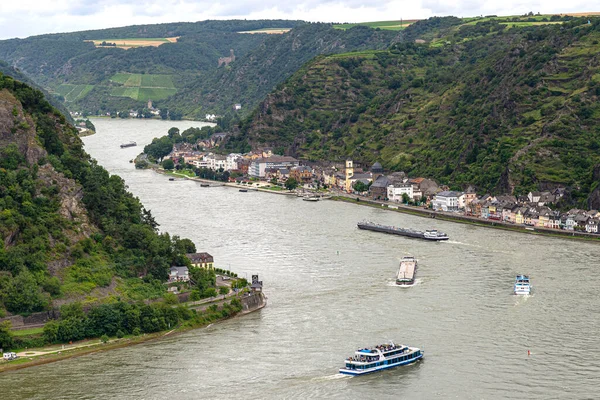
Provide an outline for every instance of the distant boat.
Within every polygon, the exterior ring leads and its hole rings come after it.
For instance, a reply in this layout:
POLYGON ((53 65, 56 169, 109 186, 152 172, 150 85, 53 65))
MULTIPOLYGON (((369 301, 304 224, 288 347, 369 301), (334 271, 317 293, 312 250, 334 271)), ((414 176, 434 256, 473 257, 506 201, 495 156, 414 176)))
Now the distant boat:
POLYGON ((137 143, 133 141, 130 141, 132 142, 121 144, 120 147, 123 148, 132 147, 137 146, 137 143))
POLYGON ((175 179, 176 178, 171 178, 173 177, 169 178, 169 181, 174 181, 175 179))
POLYGON ((529 295, 531 291, 531 286, 529 277, 526 275, 518 275, 515 280, 514 289, 514 294, 517 295, 529 295))
POLYGON ((203 184, 205 183, 199 185, 202 187, 208 187, 211 185, 207 184, 203 184))
POLYGON ((354 356, 346 359, 344 367, 339 370, 340 373, 353 376, 362 375, 407 364, 413 363, 423 358, 424 353, 421 349, 404 345, 397 345, 392 342, 389 344, 384 344, 368 348, 360 349, 356 351, 354 356))
POLYGON ((239 192, 248 192, 248 190, 246 189, 239 189, 239 192))
POLYGON ((301 199, 304 201, 308 201, 315 202, 320 200, 320 198, 315 196, 306 196, 301 199))

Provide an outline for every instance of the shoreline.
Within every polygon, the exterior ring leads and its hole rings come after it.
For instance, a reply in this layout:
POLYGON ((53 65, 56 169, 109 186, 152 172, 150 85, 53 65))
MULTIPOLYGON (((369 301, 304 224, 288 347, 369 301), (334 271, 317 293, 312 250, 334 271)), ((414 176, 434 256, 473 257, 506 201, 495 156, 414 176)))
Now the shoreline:
POLYGON ((521 226, 501 221, 485 220, 476 217, 437 211, 399 204, 392 204, 380 201, 369 200, 359 197, 359 201, 356 201, 356 197, 337 196, 332 196, 331 200, 339 201, 391 211, 427 218, 438 219, 444 221, 493 229, 497 229, 519 233, 565 239, 577 240, 600 243, 600 235, 583 232, 569 231, 546 228, 521 226))
MULTIPOLYGON (((69 359, 100 352, 132 346, 139 344, 174 336, 193 330, 205 328, 211 325, 247 315, 260 310, 267 306, 266 296, 261 296, 262 302, 257 306, 244 309, 232 316, 225 318, 206 324, 194 326, 182 326, 168 331, 156 332, 135 337, 131 337, 111 340, 107 343, 96 343, 57 351, 35 356, 21 356, 18 360, 7 362, 0 362, 0 375, 3 373, 56 362, 69 359)), ((34 352, 34 349, 26 349, 30 352, 34 352)), ((89 340, 85 340, 78 343, 84 343, 89 340)))
MULTIPOLYGON (((360 196, 352 196, 344 194, 333 194, 327 199, 366 206, 413 215, 426 218, 439 219, 444 221, 470 225, 486 228, 497 229, 514 232, 549 237, 600 243, 600 234, 595 234, 584 232, 560 230, 540 227, 528 227, 509 223, 502 221, 486 220, 475 217, 447 212, 438 211, 400 204, 381 201, 370 200, 360 196), (358 197, 359 201, 355 201, 358 197)), ((256 188, 229 182, 222 182, 206 179, 181 175, 176 175, 189 180, 208 183, 216 183, 222 186, 226 186, 276 194, 296 196, 294 192, 273 191, 268 189, 256 187, 256 188)), ((154 171, 160 174, 169 175, 174 174, 153 168, 154 171)))

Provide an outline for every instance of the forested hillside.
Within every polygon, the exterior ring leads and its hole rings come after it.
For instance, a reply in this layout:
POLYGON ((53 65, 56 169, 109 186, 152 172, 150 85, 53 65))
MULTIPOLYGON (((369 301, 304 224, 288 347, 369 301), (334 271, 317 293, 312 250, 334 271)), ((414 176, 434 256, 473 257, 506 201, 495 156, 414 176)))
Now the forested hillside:
POLYGON ((241 57, 264 41, 268 35, 242 34, 236 32, 273 27, 285 27, 292 28, 304 23, 297 21, 266 20, 254 21, 232 21, 206 21, 194 23, 178 23, 136 26, 70 33, 37 36, 24 39, 15 39, 0 41, 0 60, 4 60, 67 103, 68 108, 90 111, 118 111, 130 108, 141 108, 148 99, 160 100, 171 95, 191 81, 217 70, 219 57, 229 56, 231 48, 237 57, 241 57), (136 47, 127 49, 111 46, 121 39, 142 39, 153 38, 165 43, 158 46, 136 47), (120 81, 118 74, 146 74, 153 78, 147 83, 143 81, 130 83, 120 81), (110 45, 97 47, 90 40, 101 40, 110 45))
POLYGON ((0 73, 0 316, 6 312, 23 313, 46 310, 56 301, 60 303, 84 299, 89 302, 112 296, 135 300, 161 296, 165 290, 162 283, 167 277, 168 268, 173 264, 182 265, 186 263, 185 253, 195 251, 195 245, 189 240, 158 233, 156 222, 135 197, 128 193, 122 178, 111 176, 85 153, 75 130, 58 111, 47 102, 41 92, 0 73))
POLYGON ((384 49, 399 40, 399 33, 361 27, 345 30, 336 30, 329 24, 311 24, 297 21, 262 20, 258 21, 211 21, 140 26, 40 36, 0 41, 0 57, 50 91, 72 111, 84 111, 91 114, 144 109, 148 100, 153 100, 155 107, 172 110, 173 114, 193 118, 203 117, 207 113, 226 114, 236 102, 242 104, 241 115, 247 114, 278 84, 290 76, 301 66, 316 55, 335 53, 364 49, 384 49), (115 45, 125 43, 124 38, 151 39, 163 44, 156 46, 121 48, 115 45), (271 27, 295 28, 288 33, 271 35, 237 33, 271 27), (229 56, 232 48, 236 59, 226 66, 218 66, 218 58, 229 56), (90 40, 103 41, 106 46, 96 47, 90 40))
MULTIPOLYGON (((432 177, 457 188, 473 183, 482 191, 523 193, 532 189, 563 185, 572 188, 573 203, 583 205, 600 180, 600 20, 584 18, 553 25, 513 26, 492 20, 459 26, 450 22, 441 37, 439 32, 423 44, 415 44, 413 40, 397 44, 385 51, 370 51, 318 57, 306 65, 266 98, 250 118, 240 124, 241 133, 230 142, 230 149, 249 141, 253 147, 268 146, 278 148, 288 154, 311 160, 342 160, 348 157, 364 163, 379 161, 388 169, 432 177)), ((412 37, 427 37, 426 22, 413 25, 422 31, 410 34, 411 26, 404 31, 412 37)), ((443 21, 429 20, 438 28, 443 21)))
POLYGON ((205 110, 222 114, 230 110, 232 105, 236 103, 243 104, 241 114, 248 114, 269 92, 299 69, 304 64, 317 55, 369 49, 374 50, 388 48, 391 44, 400 41, 401 35, 397 32, 371 29, 366 27, 357 27, 346 30, 335 30, 331 24, 304 24, 283 35, 271 35, 265 41, 232 64, 230 69, 220 69, 203 79, 191 83, 165 103, 170 108, 181 108, 185 115, 200 117, 205 110))

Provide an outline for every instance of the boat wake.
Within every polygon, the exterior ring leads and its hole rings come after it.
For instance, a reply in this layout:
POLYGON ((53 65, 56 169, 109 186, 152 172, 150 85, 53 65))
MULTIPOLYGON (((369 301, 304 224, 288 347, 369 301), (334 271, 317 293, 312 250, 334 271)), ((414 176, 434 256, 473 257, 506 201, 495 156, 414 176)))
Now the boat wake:
POLYGON ((313 381, 327 381, 341 379, 352 378, 350 377, 352 376, 339 373, 336 374, 319 377, 316 377, 310 380, 313 381))
POLYGON ((515 295, 516 299, 515 304, 514 306, 516 307, 528 301, 534 295, 530 294, 525 294, 527 295, 515 295))
POLYGON ((414 283, 411 285, 397 285, 395 279, 387 282, 387 286, 403 288, 408 288, 419 285, 423 283, 423 279, 421 278, 416 278, 414 283))
POLYGON ((476 247, 483 247, 481 246, 463 242, 452 240, 448 240, 447 243, 451 244, 455 244, 467 246, 476 247))

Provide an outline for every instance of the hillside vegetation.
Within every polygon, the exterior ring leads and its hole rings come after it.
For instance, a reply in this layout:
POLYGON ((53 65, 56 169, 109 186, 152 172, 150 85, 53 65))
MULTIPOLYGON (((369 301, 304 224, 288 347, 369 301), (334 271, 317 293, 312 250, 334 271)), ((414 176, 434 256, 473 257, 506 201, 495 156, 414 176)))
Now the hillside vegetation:
POLYGON ((207 113, 226 114, 236 102, 242 104, 241 114, 247 114, 278 84, 293 74, 297 69, 316 55, 364 49, 384 49, 400 39, 396 32, 378 31, 364 27, 338 31, 329 24, 311 24, 298 21, 262 20, 258 21, 211 21, 141 26, 38 36, 29 38, 0 41, 0 59, 5 60, 51 92, 72 111, 83 111, 91 114, 143 109, 148 100, 153 100, 155 106, 191 118, 203 117, 207 113), (285 28, 291 31, 276 35, 239 33, 248 31, 271 30, 285 28), (160 46, 138 47, 120 46, 128 41, 143 43, 151 38, 160 46), (226 66, 217 67, 219 58, 229 56, 234 49, 235 61, 226 66), (176 42, 157 43, 156 38, 177 38, 176 42), (105 45, 97 48, 91 40, 105 45))
POLYGON ((182 88, 189 82, 211 73, 217 69, 219 57, 228 56, 230 49, 234 49, 236 56, 241 57, 264 41, 267 35, 240 34, 236 31, 285 26, 291 28, 304 23, 297 21, 265 20, 253 21, 206 21, 194 23, 177 23, 134 26, 91 31, 36 36, 24 39, 15 39, 0 41, 0 60, 4 60, 65 101, 70 109, 95 113, 97 111, 120 111, 130 108, 140 109, 149 96, 156 96, 156 101, 175 93, 174 88, 182 88), (142 89, 143 94, 123 93, 122 85, 111 78, 120 73, 166 75, 172 79, 173 87, 152 92, 142 89), (178 38, 174 44, 166 40, 161 46, 139 47, 125 49, 114 46, 96 47, 91 40, 111 42, 122 38, 135 39, 178 38))
POLYGON ((41 92, 0 72, 0 312, 25 313, 46 310, 54 304, 78 300, 92 302, 111 297, 134 300, 162 296, 169 266, 189 263, 184 253, 195 252, 195 245, 189 240, 158 233, 156 221, 128 191, 122 179, 107 172, 85 153, 76 131, 57 110, 48 103, 41 92))
POLYGON ((529 190, 562 185, 572 187, 573 203, 584 204, 589 193, 597 188, 600 173, 600 19, 576 19, 558 24, 511 27, 492 19, 465 25, 451 17, 418 21, 402 33, 412 40, 397 44, 384 51, 367 51, 319 57, 307 64, 267 97, 249 119, 240 124, 240 134, 231 141, 230 148, 236 148, 248 142, 255 147, 269 146, 299 157, 312 160, 342 160, 348 157, 367 164, 379 161, 388 169, 435 178, 456 188, 473 183, 482 191, 525 193, 529 190), (425 44, 414 44, 414 38, 429 38, 425 44))
POLYGON ((244 56, 238 58, 230 67, 216 70, 214 74, 208 75, 204 79, 191 82, 174 96, 164 103, 167 107, 179 109, 187 116, 202 117, 204 112, 214 112, 224 114, 231 110, 233 104, 238 103, 242 105, 241 115, 247 114, 272 90, 295 72, 304 64, 317 55, 328 54, 367 49, 383 49, 400 40, 398 33, 389 31, 377 31, 363 26, 346 30, 336 30, 329 24, 306 24, 297 27, 286 33, 279 35, 270 35, 261 44, 244 56))

